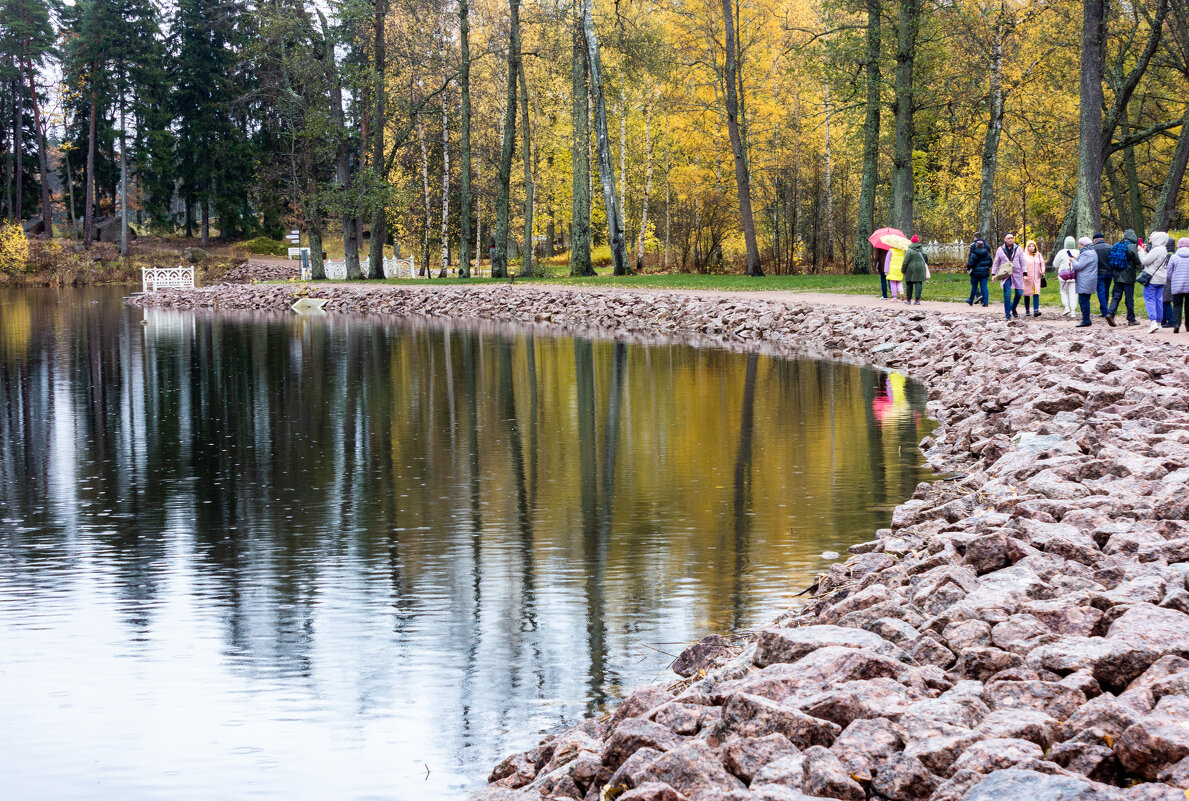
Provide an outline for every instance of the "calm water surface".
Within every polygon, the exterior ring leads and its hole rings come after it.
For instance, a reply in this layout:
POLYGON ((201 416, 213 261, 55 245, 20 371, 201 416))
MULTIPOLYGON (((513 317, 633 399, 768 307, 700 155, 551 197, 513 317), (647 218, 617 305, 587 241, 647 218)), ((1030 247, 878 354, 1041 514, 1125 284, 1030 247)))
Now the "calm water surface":
POLYGON ((708 350, 535 335, 512 327, 451 327, 344 317, 218 316, 127 308, 119 290, 0 291, 0 799, 286 799, 456 799, 478 786, 497 758, 663 674, 679 645, 713 631, 744 630, 769 618, 830 561, 820 555, 868 537, 927 474, 915 445, 928 430, 920 388, 870 370, 807 360, 789 361, 708 350))

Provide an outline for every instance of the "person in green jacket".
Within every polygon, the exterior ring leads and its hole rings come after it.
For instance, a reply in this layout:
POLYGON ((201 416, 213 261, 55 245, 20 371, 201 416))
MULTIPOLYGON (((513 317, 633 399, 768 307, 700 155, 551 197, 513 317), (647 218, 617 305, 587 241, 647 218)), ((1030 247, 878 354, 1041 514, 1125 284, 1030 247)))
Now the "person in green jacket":
POLYGON ((909 249, 906 251, 902 265, 902 269, 907 289, 905 296, 905 303, 919 305, 921 300, 923 285, 928 276, 927 262, 917 235, 913 235, 909 249))

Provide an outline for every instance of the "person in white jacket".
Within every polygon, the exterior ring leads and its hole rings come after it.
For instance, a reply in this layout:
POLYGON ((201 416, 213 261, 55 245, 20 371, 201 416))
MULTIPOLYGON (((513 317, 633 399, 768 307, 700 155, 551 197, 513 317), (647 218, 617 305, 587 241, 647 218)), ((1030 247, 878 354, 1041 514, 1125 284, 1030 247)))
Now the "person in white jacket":
POLYGON ((1061 271, 1072 270, 1080 251, 1073 236, 1067 236, 1064 241, 1064 248, 1055 255, 1054 266, 1059 277, 1059 287, 1064 317, 1074 317, 1078 312, 1078 305, 1076 285, 1076 281, 1073 277, 1068 280, 1060 279, 1061 271))
POLYGON ((1151 247, 1145 252, 1141 251, 1140 255, 1143 273, 1151 277, 1143 289, 1144 302, 1150 321, 1149 333, 1153 333, 1161 328, 1164 307, 1163 296, 1166 280, 1166 266, 1169 256, 1167 245, 1170 237, 1164 232, 1152 232, 1149 238, 1151 247))

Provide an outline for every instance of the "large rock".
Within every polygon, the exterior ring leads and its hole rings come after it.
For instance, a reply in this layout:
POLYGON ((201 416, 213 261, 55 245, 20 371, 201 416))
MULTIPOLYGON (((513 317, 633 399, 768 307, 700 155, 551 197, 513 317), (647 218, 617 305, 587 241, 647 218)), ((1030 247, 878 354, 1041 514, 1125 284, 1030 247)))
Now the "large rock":
POLYGON ((836 756, 829 750, 820 746, 814 746, 805 750, 803 767, 804 777, 802 791, 809 795, 851 801, 864 801, 867 796, 860 784, 850 777, 846 769, 836 756))
POLYGON ((781 700, 796 693, 806 695, 848 681, 881 678, 898 678, 912 669, 893 658, 841 646, 825 646, 814 651, 791 664, 781 663, 770 665, 743 678, 722 684, 714 690, 715 697, 722 698, 734 693, 744 693, 758 695, 775 700, 781 700))
POLYGON ((754 661, 757 666, 763 667, 777 663, 792 663, 820 648, 828 646, 839 646, 867 650, 873 653, 899 658, 905 656, 901 650, 872 632, 856 629, 830 625, 816 625, 796 628, 768 628, 761 631, 758 637, 754 661))
POLYGON ((608 740, 603 756, 603 762, 612 772, 638 749, 646 747, 665 752, 680 745, 681 738, 666 726, 638 718, 628 718, 616 727, 608 740))
POLYGON ((684 677, 693 676, 715 664, 719 661, 728 657, 733 653, 730 643, 726 638, 716 634, 711 634, 683 650, 677 657, 672 666, 672 670, 678 675, 684 677))
POLYGON ((851 775, 857 776, 862 781, 871 781, 878 766, 891 757, 901 745, 901 740, 892 723, 882 718, 854 720, 835 740, 831 749, 851 775))
POLYGON ((755 774, 766 765, 781 757, 798 755, 799 751, 783 734, 774 733, 761 737, 743 737, 730 739, 721 749, 723 763, 726 769, 745 783, 750 784, 755 774))
POLYGON ((956 774, 961 771, 968 770, 983 774, 988 774, 998 770, 1009 768, 1027 759, 1040 759, 1043 755, 1042 747, 1028 740, 1004 738, 977 741, 966 748, 952 765, 952 772, 956 774))
POLYGON ((1115 793, 1111 788, 1082 779, 1070 776, 1046 774, 1035 771, 1011 768, 994 772, 972 788, 964 797, 964 801, 1113 801, 1115 793))
POLYGON ((743 737, 761 737, 775 733, 781 734, 800 749, 814 745, 830 745, 841 729, 837 724, 811 716, 793 707, 762 697, 739 692, 729 696, 723 706, 721 726, 728 732, 743 737))
POLYGON ((1087 668, 1103 688, 1122 689, 1138 676, 1160 656, 1160 652, 1142 643, 1121 638, 1085 637, 1062 637, 1052 643, 1040 646, 1028 654, 1027 663, 1035 667, 1047 669, 1063 675, 1087 668))
POLYGON ((1115 752, 1124 768, 1129 772, 1148 780, 1154 780, 1163 769, 1189 756, 1189 697, 1172 695, 1163 697, 1151 713, 1127 729, 1115 745, 1115 752))
POLYGON ((693 801, 703 796, 718 792, 746 789, 743 782, 726 771, 715 752, 704 743, 693 741, 678 747, 656 758, 641 772, 637 787, 652 781, 667 784, 693 801))
POLYGON ((1108 638, 1132 643, 1158 653, 1172 653, 1184 657, 1189 657, 1189 615, 1175 610, 1142 603, 1130 607, 1112 623, 1107 633, 1108 638))

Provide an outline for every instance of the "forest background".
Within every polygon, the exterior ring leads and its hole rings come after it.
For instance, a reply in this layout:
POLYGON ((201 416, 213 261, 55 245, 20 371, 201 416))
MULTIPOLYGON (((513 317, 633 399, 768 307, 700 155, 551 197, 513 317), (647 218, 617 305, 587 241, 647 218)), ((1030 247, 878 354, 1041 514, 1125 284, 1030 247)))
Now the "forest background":
POLYGON ((972 236, 1034 238, 1049 250, 1068 233, 1185 228, 1189 206, 1180 191, 1189 154, 1189 9, 1178 0, 709 0, 143 0, 3 0, 0 4, 1 217, 27 221, 52 208, 53 233, 89 245, 110 228, 124 253, 134 232, 197 241, 275 240, 294 227, 309 239, 317 277, 324 248, 343 253, 349 277, 379 275, 384 255, 413 255, 426 273, 467 272, 479 253, 498 277, 510 269, 531 274, 560 259, 577 275, 607 263, 615 271, 792 273, 870 270, 867 234, 888 223, 931 240, 968 242, 972 236))

